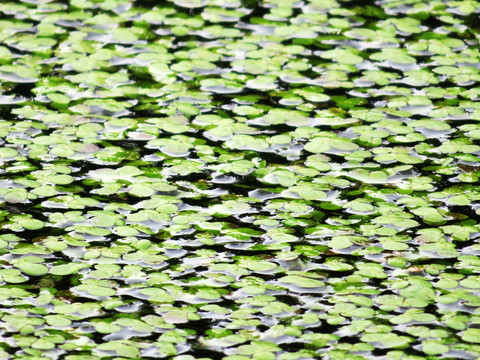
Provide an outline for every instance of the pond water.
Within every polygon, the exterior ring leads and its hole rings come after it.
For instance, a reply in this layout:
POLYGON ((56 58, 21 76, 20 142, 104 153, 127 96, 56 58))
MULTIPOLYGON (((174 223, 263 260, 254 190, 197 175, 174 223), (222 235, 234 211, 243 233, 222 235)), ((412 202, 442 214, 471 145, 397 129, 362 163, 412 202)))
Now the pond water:
POLYGON ((480 163, 480 104, 479 1, 391 0, 367 1, 317 0, 173 0, 163 1, 141 0, 5 0, 0 5, 0 359, 69 360, 148 359, 292 360, 297 359, 361 360, 480 359, 480 163))

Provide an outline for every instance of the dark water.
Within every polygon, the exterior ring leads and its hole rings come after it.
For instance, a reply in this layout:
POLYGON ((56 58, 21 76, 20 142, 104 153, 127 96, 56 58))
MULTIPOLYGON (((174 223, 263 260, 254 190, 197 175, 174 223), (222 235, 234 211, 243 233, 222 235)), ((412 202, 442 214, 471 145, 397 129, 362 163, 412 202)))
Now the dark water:
POLYGON ((479 359, 480 254, 478 217, 480 135, 478 21, 480 6, 476 1, 292 1, 180 0, 168 1, 25 0, 0 3, 0 263, 0 359, 63 359, 67 360, 160 359, 292 360, 297 359, 362 360, 479 359))

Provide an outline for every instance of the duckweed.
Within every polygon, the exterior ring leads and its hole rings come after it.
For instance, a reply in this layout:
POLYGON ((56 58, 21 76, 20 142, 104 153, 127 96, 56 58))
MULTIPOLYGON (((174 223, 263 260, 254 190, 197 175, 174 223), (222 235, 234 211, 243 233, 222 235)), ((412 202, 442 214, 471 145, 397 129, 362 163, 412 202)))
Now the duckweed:
POLYGON ((479 298, 480 281, 479 206, 480 148, 479 28, 477 22, 480 5, 477 1, 315 0, 169 0, 161 2, 141 0, 3 0, 0 7, 0 359, 54 359, 77 360, 137 359, 207 360, 382 359, 391 360, 480 359, 479 298))

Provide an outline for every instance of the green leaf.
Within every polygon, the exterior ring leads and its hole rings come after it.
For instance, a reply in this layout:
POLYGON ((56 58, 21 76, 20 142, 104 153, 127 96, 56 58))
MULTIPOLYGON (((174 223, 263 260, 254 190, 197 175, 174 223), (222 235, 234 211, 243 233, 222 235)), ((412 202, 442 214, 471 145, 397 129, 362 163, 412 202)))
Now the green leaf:
POLYGON ((42 264, 25 262, 25 263, 20 264, 20 270, 27 275, 34 276, 42 276, 48 273, 48 268, 44 265, 42 264))

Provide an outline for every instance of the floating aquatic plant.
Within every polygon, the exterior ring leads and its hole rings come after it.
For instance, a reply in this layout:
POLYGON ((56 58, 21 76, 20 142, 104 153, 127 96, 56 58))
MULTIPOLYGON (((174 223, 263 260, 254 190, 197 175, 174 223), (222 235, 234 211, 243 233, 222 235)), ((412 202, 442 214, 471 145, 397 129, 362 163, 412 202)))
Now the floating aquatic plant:
POLYGON ((301 2, 278 0, 171 0, 162 2, 123 0, 20 0, 0 3, 0 263, 0 357, 7 359, 43 359, 88 360, 162 358, 176 360, 211 359, 239 360, 348 359, 479 359, 478 307, 480 303, 479 189, 480 161, 479 53, 477 17, 480 7, 476 1, 378 1, 369 3, 341 0, 308 0, 301 2))

